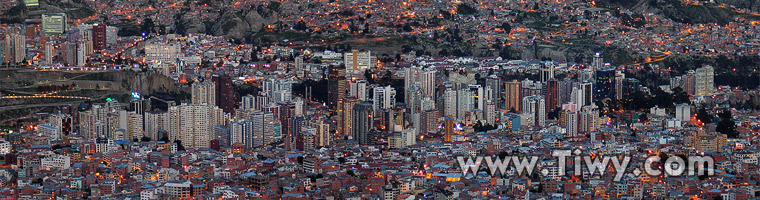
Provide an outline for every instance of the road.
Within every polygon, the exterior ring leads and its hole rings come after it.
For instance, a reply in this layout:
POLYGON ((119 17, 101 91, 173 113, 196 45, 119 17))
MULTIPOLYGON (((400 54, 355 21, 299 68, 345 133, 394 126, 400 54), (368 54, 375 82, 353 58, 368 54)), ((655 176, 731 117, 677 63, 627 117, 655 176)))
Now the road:
POLYGON ((59 106, 70 105, 78 105, 78 104, 83 101, 71 101, 67 102, 50 103, 34 104, 30 104, 18 105, 6 106, 0 107, 0 112, 9 110, 20 109, 30 108, 39 107, 59 106))

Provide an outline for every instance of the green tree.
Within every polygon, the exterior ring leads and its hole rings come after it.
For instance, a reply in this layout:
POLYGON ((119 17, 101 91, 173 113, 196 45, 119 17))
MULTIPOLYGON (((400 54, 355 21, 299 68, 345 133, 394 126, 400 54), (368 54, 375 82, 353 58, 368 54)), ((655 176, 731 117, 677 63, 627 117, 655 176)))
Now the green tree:
POLYGON ((731 112, 729 111, 724 111, 722 112, 717 115, 721 117, 721 121, 718 124, 715 131, 727 135, 727 137, 732 138, 737 138, 738 136, 738 132, 736 129, 736 125, 734 121, 732 119, 731 112))
POLYGON ((177 145, 177 150, 180 151, 185 151, 185 148, 182 144, 180 140, 176 140, 174 141, 177 145))
POLYGON ((713 116, 708 113, 707 111, 703 106, 698 112, 696 118, 702 122, 703 123, 707 124, 712 122, 712 120, 713 116))

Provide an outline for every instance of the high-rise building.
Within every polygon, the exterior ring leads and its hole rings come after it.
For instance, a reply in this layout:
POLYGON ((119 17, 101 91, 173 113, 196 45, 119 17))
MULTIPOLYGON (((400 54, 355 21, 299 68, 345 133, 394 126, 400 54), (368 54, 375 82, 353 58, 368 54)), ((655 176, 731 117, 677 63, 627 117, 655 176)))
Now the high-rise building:
POLYGON ((486 101, 483 112, 484 117, 482 117, 486 120, 487 124, 495 125, 496 124, 497 114, 496 109, 496 105, 493 101, 487 100, 489 101, 486 101))
POLYGON ((574 137, 579 136, 579 129, 578 125, 579 121, 579 115, 577 110, 565 110, 564 115, 565 113, 565 118, 564 116, 565 121, 566 133, 565 137, 574 137))
POLYGON ((622 97, 625 98, 629 98, 630 95, 635 92, 639 91, 639 90, 641 86, 639 80, 635 78, 627 78, 622 81, 622 88, 621 86, 622 92, 622 97))
POLYGON ((216 75, 212 76, 212 80, 215 85, 215 104, 227 113, 234 113, 234 91, 231 76, 224 74, 222 75, 216 75))
POLYGON ((471 110, 476 109, 474 100, 473 96, 477 96, 468 88, 464 88, 457 90, 456 111, 456 119, 460 120, 464 120, 468 112, 473 111, 471 110))
POLYGON ((690 95, 696 95, 696 72, 693 70, 691 70, 686 73, 688 74, 683 75, 682 79, 684 83, 683 84, 683 88, 681 89, 685 90, 683 91, 690 95))
POLYGON ((83 66, 86 64, 87 54, 88 56, 86 49, 86 42, 84 41, 80 41, 77 43, 76 54, 76 66, 83 66))
POLYGON ((353 138, 361 145, 365 145, 369 144, 374 141, 368 141, 369 133, 373 126, 374 119, 373 115, 374 115, 373 103, 368 101, 362 101, 354 105, 353 112, 352 129, 353 138))
POLYGON ((47 124, 56 128, 56 132, 62 135, 69 135, 71 132, 72 127, 73 123, 73 119, 71 115, 67 114, 59 113, 55 113, 57 114, 52 114, 48 117, 47 122, 47 124))
POLYGON ((584 106, 582 112, 578 112, 578 131, 581 133, 595 132, 598 128, 598 124, 597 121, 599 115, 595 105, 591 105, 593 106, 584 106))
MULTIPOLYGON (((119 123, 120 129, 125 130, 125 135, 117 139, 126 140, 131 140, 140 139, 145 136, 144 129, 143 125, 144 121, 143 115, 137 113, 133 111, 119 110, 119 123)), ((113 138, 116 139, 118 138, 113 138)))
POLYGON ((521 106, 522 97, 521 94, 521 90, 522 86, 520 81, 514 80, 513 81, 507 82, 505 84, 505 106, 507 110, 513 110, 516 112, 520 112, 522 107, 521 106))
POLYGON ((245 110, 254 109, 256 104, 256 96, 254 96, 250 94, 241 97, 241 101, 239 110, 245 110))
POLYGON ((419 132, 425 134, 426 134, 431 131, 437 130, 439 124, 438 123, 439 118, 438 111, 434 110, 429 110, 421 113, 421 121, 420 125, 414 125, 419 128, 419 132))
POLYGON ((53 64, 53 42, 46 42, 44 46, 44 63, 49 65, 52 64, 53 64))
POLYGON ((72 42, 66 42, 63 44, 64 48, 63 55, 63 59, 64 63, 70 66, 73 66, 77 64, 77 44, 72 42))
POLYGON ((545 97, 538 95, 533 96, 528 96, 523 98, 522 107, 522 113, 528 117, 526 120, 528 125, 541 127, 545 126, 546 117, 545 102, 545 97))
POLYGON ((616 71, 615 82, 615 99, 618 100, 623 99, 624 97, 624 93, 623 91, 625 75, 622 70, 618 70, 616 71))
POLYGON ((560 107, 560 92, 559 87, 560 87, 559 83, 560 82, 553 78, 547 81, 546 92, 546 109, 547 111, 551 111, 559 107, 560 107))
POLYGON ((146 53, 145 62, 158 62, 162 64, 172 65, 176 64, 177 59, 179 59, 181 55, 181 46, 178 44, 146 44, 145 47, 145 55, 146 53))
MULTIPOLYGON (((405 83, 404 88, 405 91, 409 91, 413 86, 417 85, 422 92, 422 98, 434 98, 436 79, 435 81, 436 71, 430 67, 425 69, 417 67, 410 68, 404 68, 404 79, 405 83)), ((409 96, 405 94, 404 100, 408 105, 409 96)))
POLYGON ((214 133, 213 140, 215 140, 219 142, 219 146, 222 148, 227 148, 231 147, 230 138, 230 130, 229 126, 219 125, 215 125, 214 128, 214 133))
POLYGON ((495 104, 499 105, 501 101, 503 96, 502 93, 502 82, 500 77, 494 74, 486 78, 486 87, 489 88, 490 92, 489 93, 491 94, 487 100, 491 100, 495 104))
POLYGON ((107 31, 106 24, 94 24, 92 28, 92 30, 93 36, 92 34, 93 49, 96 51, 101 51, 105 49, 106 49, 107 41, 107 31))
POLYGON ((108 44, 112 44, 116 43, 116 40, 118 36, 118 28, 113 26, 107 26, 106 29, 106 41, 108 44))
POLYGON ((42 14, 42 27, 43 31, 46 36, 58 35, 62 34, 68 30, 67 23, 66 24, 67 17, 66 13, 51 13, 47 14, 42 14))
POLYGON ((707 96, 711 95, 715 91, 714 84, 714 71, 713 67, 709 65, 706 65, 702 67, 697 69, 696 68, 695 85, 695 95, 700 96, 707 96))
POLYGON ((163 131, 169 131, 169 127, 170 123, 168 113, 164 111, 150 111, 144 113, 145 136, 154 140, 159 140, 164 136, 160 134, 163 131))
POLYGON ((312 122, 311 126, 316 128, 316 130, 317 140, 315 141, 316 145, 317 146, 321 147, 325 146, 329 146, 332 142, 333 140, 333 132, 330 128, 330 124, 325 120, 317 120, 312 122))
POLYGON ((251 120, 238 120, 230 122, 230 144, 242 144, 248 149, 253 148, 254 144, 253 140, 254 140, 251 120))
POLYGON ((0 40, 0 65, 5 65, 7 60, 9 60, 8 57, 10 57, 6 54, 11 50, 9 49, 8 48, 8 41, 7 39, 5 40, 0 40))
POLYGON ((376 87, 374 88, 373 103, 373 108, 376 110, 386 109, 390 109, 395 106, 396 96, 396 90, 392 87, 389 84, 388 86, 382 87, 376 87))
POLYGON ((448 117, 444 117, 444 140, 445 142, 449 142, 453 141, 451 139, 454 133, 455 123, 455 119, 452 118, 447 116, 448 117))
POLYGON ((574 87, 571 93, 571 100, 570 102, 575 104, 577 106, 582 106, 584 105, 586 101, 585 100, 584 90, 576 87, 575 89, 574 87))
POLYGON ((244 96, 243 95, 240 109, 243 110, 253 110, 258 111, 263 109, 266 105, 270 103, 270 98, 267 96, 258 95, 254 96, 255 95, 248 95, 244 96))
POLYGON ((274 115, 269 112, 265 112, 257 112, 253 114, 251 118, 252 124, 253 138, 254 136, 253 142, 253 146, 256 147, 267 145, 273 142, 274 138, 273 134, 274 124, 274 115))
POLYGON ((177 106, 169 107, 170 129, 170 140, 180 140, 185 148, 209 148, 214 126, 217 125, 224 124, 225 116, 222 110, 212 104, 184 104, 177 106))
POLYGON ((576 86, 576 82, 572 79, 566 77, 560 81, 559 86, 560 84, 560 90, 559 88, 560 94, 560 104, 566 103, 570 101, 571 101, 571 95, 574 87, 576 86))
POLYGON ((341 107, 338 113, 339 113, 338 129, 338 133, 343 136, 353 137, 353 122, 354 118, 353 116, 354 112, 353 110, 356 103, 361 102, 357 98, 353 97, 345 97, 341 102, 341 107))
POLYGON ((287 125, 292 132, 288 137, 284 139, 290 142, 285 144, 288 149, 293 149, 304 150, 304 133, 302 130, 305 125, 306 119, 303 115, 296 115, 288 119, 288 123, 287 125))
POLYGON ((371 56, 371 51, 363 51, 353 50, 348 53, 344 53, 344 62, 346 73, 351 75, 360 73, 364 73, 365 70, 374 68, 376 60, 371 56))
POLYGON ((26 55, 26 38, 24 35, 16 33, 11 33, 10 35, 6 36, 6 40, 8 41, 8 47, 10 50, 10 55, 8 60, 14 63, 19 63, 23 61, 25 59, 26 55))
POLYGON ((580 83, 579 85, 583 92, 583 104, 578 104, 579 108, 580 107, 587 105, 592 105, 594 102, 595 97, 594 96, 594 87, 592 83, 590 82, 582 82, 584 83, 580 83))
POLYGON ((435 89, 436 81, 436 72, 434 69, 428 68, 419 73, 418 80, 418 81, 422 87, 421 87, 423 95, 423 98, 434 98, 435 89))
POLYGON ((690 121, 691 112, 690 107, 688 104, 677 104, 676 107, 676 120, 679 120, 683 122, 687 122, 690 121))
POLYGON ((211 81, 203 81, 199 82, 192 83, 191 94, 191 100, 192 104, 201 104, 216 105, 216 84, 211 81))
POLYGON ((592 66, 592 71, 602 67, 604 66, 603 56, 602 58, 601 53, 597 52, 596 51, 593 58, 591 68, 592 66))
POLYGON ((457 91, 452 89, 453 88, 447 88, 444 94, 444 116, 453 118, 457 116, 457 91))
POLYGON ((484 110, 485 102, 488 96, 484 89, 481 85, 469 85, 469 89, 471 97, 472 107, 472 109, 484 110))
POLYGON ((553 62, 548 62, 544 64, 541 69, 541 75, 540 73, 541 82, 546 82, 552 79, 554 79, 554 71, 556 66, 555 65, 553 62))
POLYGON ((600 100, 608 98, 613 99, 615 98, 615 72, 614 68, 608 67, 606 68, 597 68, 595 75, 595 87, 594 98, 600 100))
POLYGON ((348 96, 352 96, 355 97, 361 101, 369 100, 367 98, 367 90, 368 82, 365 80, 358 80, 350 83, 349 91, 348 96))
POLYGON ((346 73, 344 69, 338 66, 332 66, 329 68, 328 81, 328 105, 330 109, 334 112, 340 109, 337 103, 342 100, 346 95, 346 82, 345 77, 346 73))

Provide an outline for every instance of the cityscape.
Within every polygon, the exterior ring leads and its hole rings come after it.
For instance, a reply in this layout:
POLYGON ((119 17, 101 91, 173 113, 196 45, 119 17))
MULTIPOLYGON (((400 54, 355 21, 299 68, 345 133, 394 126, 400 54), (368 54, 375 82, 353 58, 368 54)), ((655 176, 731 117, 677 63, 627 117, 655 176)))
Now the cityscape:
POLYGON ((210 200, 233 199, 405 200, 426 199, 712 199, 731 200, 760 199, 760 3, 754 0, 222 0, 0 0, 0 200, 85 199, 205 199, 210 200))

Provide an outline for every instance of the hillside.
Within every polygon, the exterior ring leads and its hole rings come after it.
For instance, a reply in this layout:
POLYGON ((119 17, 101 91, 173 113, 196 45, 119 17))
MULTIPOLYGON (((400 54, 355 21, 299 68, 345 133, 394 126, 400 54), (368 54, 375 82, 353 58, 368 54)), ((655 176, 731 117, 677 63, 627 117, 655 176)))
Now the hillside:
POLYGON ((623 10, 640 11, 649 12, 669 18, 674 21, 678 22, 691 24, 710 23, 726 24, 733 20, 734 17, 739 14, 727 8, 721 7, 715 4, 706 3, 701 5, 688 5, 678 0, 602 0, 597 1, 601 7, 609 8, 613 10, 619 8, 623 10))

